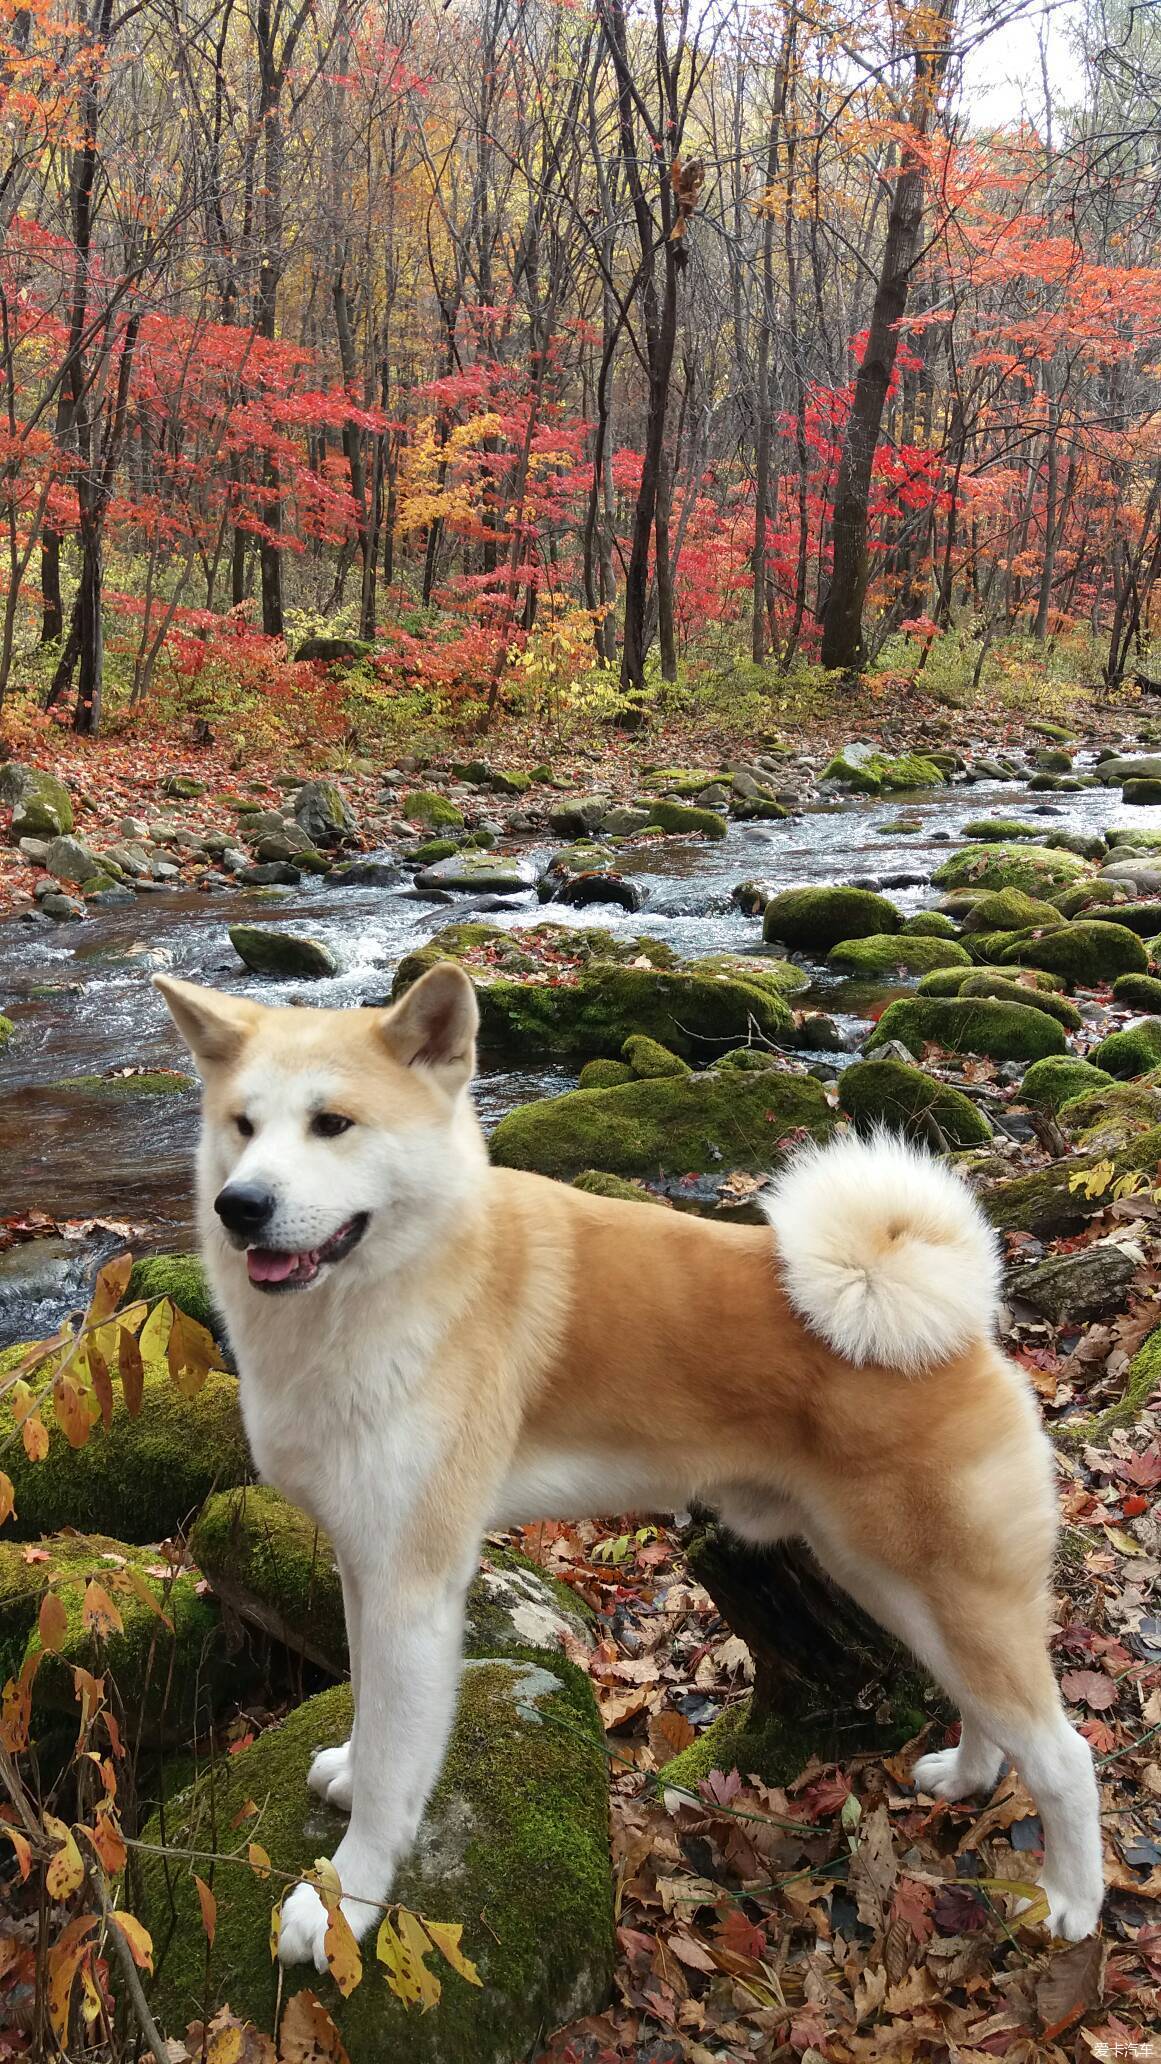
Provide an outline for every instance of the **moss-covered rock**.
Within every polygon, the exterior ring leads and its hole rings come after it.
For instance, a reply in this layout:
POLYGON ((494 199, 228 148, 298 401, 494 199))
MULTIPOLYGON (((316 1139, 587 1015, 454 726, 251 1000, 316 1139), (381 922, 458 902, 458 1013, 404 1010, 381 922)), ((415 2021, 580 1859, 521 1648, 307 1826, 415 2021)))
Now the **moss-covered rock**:
POLYGON ((767 1049, 755 1047, 745 1047, 730 1050, 715 1063, 718 1070, 738 1070, 744 1072, 767 1072, 780 1069, 779 1059, 767 1049))
POLYGON ((96 1074, 62 1078, 46 1087, 116 1101, 127 1101, 185 1094, 197 1088, 196 1078, 178 1071, 150 1071, 139 1074, 103 1076, 96 1074))
POLYGON ((883 1125, 930 1144, 964 1148, 985 1143, 992 1138, 992 1127, 982 1111, 961 1091, 895 1059, 857 1061, 843 1071, 839 1086, 839 1107, 863 1130, 883 1125))
POLYGON ((1045 990, 1035 990, 988 970, 973 970, 965 979, 958 993, 961 997, 988 996, 1011 1003, 1030 1003, 1056 1020, 1068 1031, 1078 1030, 1083 1022, 1081 1012, 1066 998, 1045 990))
POLYGON ((892 791, 938 786, 944 784, 945 774, 935 760, 920 754, 910 754, 893 758, 878 753, 854 758, 851 750, 835 755, 823 770, 820 779, 833 781, 864 794, 877 795, 884 789, 892 791))
POLYGON ((283 979, 317 979, 332 975, 337 971, 338 961, 332 950, 323 942, 312 937, 283 932, 272 926, 235 925, 229 928, 229 940, 247 968, 253 972, 283 979))
POLYGON ((963 827, 963 834, 965 838, 990 844, 1018 841, 1039 842, 1042 838, 1042 828, 1037 824, 1023 819, 1009 818, 984 818, 967 822, 963 827))
POLYGON ((1049 1056, 1037 1062, 1026 1071, 1021 1084, 1021 1096, 1027 1101, 1055 1111, 1070 1100, 1093 1095, 1113 1086, 1113 1078, 1104 1070, 1076 1056, 1070 1054, 1049 1056))
POLYGON ((698 958, 685 964, 685 972, 706 977, 735 977, 765 990, 776 998, 789 999, 799 995, 811 986, 811 976, 804 968, 790 961, 767 954, 734 954, 723 952, 698 958))
POLYGON ((982 1201, 992 1223, 1001 1229, 1056 1234, 1083 1223, 1088 1218, 1106 1208, 1112 1184, 1124 1174, 1153 1173, 1161 1159, 1161 1126, 1139 1134, 1110 1157, 1102 1149, 1082 1155, 1073 1154, 1027 1176, 990 1183, 983 1188, 982 1201), (1085 1174, 1110 1158, 1114 1168, 1089 1195, 1083 1182, 1085 1174))
POLYGON ((1071 1446, 1102 1444, 1116 1428, 1133 1424, 1161 1386, 1161 1328, 1156 1328, 1146 1338, 1128 1365, 1122 1399, 1099 1413, 1069 1422, 1056 1430, 1059 1437, 1071 1446))
POLYGON ((1113 981, 1112 990, 1114 1000, 1128 1007, 1152 1013, 1161 1012, 1161 980, 1145 974, 1130 973, 1119 976, 1113 981))
POLYGON ((447 838, 436 837, 424 840, 405 852, 404 857, 409 864, 425 869, 456 856, 461 848, 457 842, 447 838))
POLYGON ((0 1013, 0 1052, 5 1048, 15 1033, 15 1024, 7 1017, 0 1013))
POLYGON ((889 977, 895 974, 919 975, 947 967, 971 967, 970 955, 953 940, 900 933, 895 935, 872 935, 840 941, 827 954, 828 965, 837 971, 869 978, 889 977))
MULTIPOLYGON (((698 1786, 713 1772, 753 1774, 771 1785, 784 1785, 798 1776, 819 1750, 819 1720, 773 1712, 755 1713, 753 1696, 747 1696, 721 1713, 686 1749, 665 1764, 661 1779, 666 1791, 698 1796, 698 1786)), ((888 1754, 914 1737, 931 1716, 923 1705, 902 1701, 884 1703, 885 1717, 867 1725, 867 1735, 879 1754, 888 1754)), ((835 1754, 842 1753, 836 1739, 835 1754)))
POLYGON ((0 1545, 0 1664, 6 1676, 18 1672, 24 1656, 40 1648, 36 1621, 43 1595, 51 1589, 66 1610, 65 1630, 59 1651, 43 1655, 34 1681, 33 1735, 39 1737, 63 1721, 75 1728, 77 1708, 74 1667, 103 1674, 111 1687, 113 1708, 130 1740, 144 1742, 184 1742, 213 1723, 232 1673, 218 1607, 201 1592, 196 1571, 169 1575, 156 1549, 145 1550, 103 1535, 66 1535, 41 1539, 42 1559, 30 1564, 15 1540, 0 1545), (84 1600, 90 1579, 107 1593, 123 1625, 99 1639, 85 1623, 84 1600), (154 1610, 137 1591, 121 1587, 128 1572, 156 1604, 154 1610))
POLYGON ((732 1070, 631 1084, 607 1090, 578 1091, 528 1104, 504 1117, 491 1137, 492 1158, 498 1165, 531 1170, 569 1180, 585 1170, 600 1169, 616 1174, 677 1178, 689 1173, 724 1172, 734 1168, 762 1170, 778 1160, 778 1141, 801 1128, 818 1140, 828 1137, 834 1121, 821 1084, 812 1077, 770 1072, 751 1074, 732 1070))
POLYGON ((899 932, 902 922, 899 911, 886 898, 866 889, 828 886, 795 888, 781 892, 766 904, 762 929, 766 941, 780 940, 791 948, 828 950, 840 941, 899 932))
POLYGON ((191 1253, 147 1255, 134 1263, 123 1302, 127 1305, 143 1300, 150 1301, 167 1297, 181 1310, 202 1324, 219 1340, 224 1338, 223 1328, 213 1305, 204 1267, 199 1254, 191 1253))
POLYGON ((667 1047, 644 1035, 636 1034, 625 1040, 622 1052, 634 1078, 644 1080, 682 1077, 690 1072, 688 1063, 667 1047))
MULTIPOLYGON (((254 1485, 210 1497, 191 1531, 189 1549, 223 1605, 285 1646, 338 1677, 348 1673, 348 1651, 341 1580, 330 1540, 310 1519, 268 1486, 254 1485)), ((531 1649, 558 1651, 589 1637, 584 1612, 571 1593, 517 1554, 489 1547, 468 1595, 466 1647, 470 1655, 524 1654, 531 1649)))
POLYGON ((903 935, 953 940, 958 937, 958 927, 952 918, 943 912, 932 910, 923 910, 908 918, 902 927, 903 935))
POLYGON ((644 776, 644 785, 650 790, 680 797, 687 797, 695 795, 718 779, 718 775, 712 770, 684 767, 663 767, 647 770, 644 776))
POLYGON ((726 838, 728 830, 727 820, 720 812, 710 809, 700 809, 681 802, 659 801, 650 806, 648 825, 670 835, 685 836, 698 835, 715 841, 726 838))
MULTIPOLYGON (((427 2014, 406 2011, 387 1989, 368 1940, 364 1980, 345 2002, 328 1979, 305 1975, 335 2019, 351 2064, 507 2064, 535 2048, 543 2031, 602 2006, 611 1980, 613 1912, 607 1841, 607 1784, 603 1736, 589 1683, 564 1657, 534 1661, 502 1659, 470 1661, 463 1672, 456 1723, 446 1762, 411 1855, 392 1891, 413 1912, 464 1924, 463 1951, 477 1964, 483 1985, 475 1989, 438 1961, 443 1996, 427 2014)), ((340 1687, 315 1697, 235 1757, 219 1759, 200 1781, 144 1829, 143 1883, 135 1909, 162 1945, 152 2002, 164 2025, 180 2029, 225 2002, 261 2028, 273 2027, 280 1974, 269 1955, 270 1908, 279 1886, 260 1882, 247 1868, 149 1856, 150 1843, 243 1856, 251 1840, 263 1844, 277 1870, 297 1874, 337 1846, 346 1821, 307 1792, 306 1777, 315 1750, 343 1743, 352 1723, 350 1692, 340 1687), (193 1873, 211 1878, 218 1909, 215 1945, 207 1950, 193 1873), (242 1815, 250 1799, 262 1803, 258 1818, 242 1815)))
POLYGON ((1145 806, 1161 804, 1161 778, 1144 778, 1125 781, 1122 788, 1122 800, 1129 805, 1145 806))
POLYGON ((1066 889, 1052 891, 1048 901, 1063 918, 1072 919, 1091 911, 1098 911, 1103 917, 1109 907, 1117 907, 1119 911, 1130 906, 1129 893, 1124 884, 1118 881, 1096 878, 1088 882, 1074 884, 1066 889))
POLYGON ((72 831, 74 819, 72 802, 65 784, 49 772, 9 761, 0 770, 0 806, 9 805, 13 808, 10 836, 13 845, 24 837, 48 839, 72 831))
POLYGON ((964 920, 964 929, 971 932, 999 932, 1020 930, 1044 925, 1055 926, 1061 922, 1061 913, 1050 904, 1014 888, 982 894, 964 920))
POLYGON ((1093 1051, 1093 1064, 1117 1079, 1130 1079, 1144 1074, 1161 1064, 1161 1018, 1146 1017, 1120 1031, 1107 1035, 1093 1051))
POLYGON ((658 1195, 641 1183, 599 1170, 586 1170, 574 1178, 571 1186, 586 1193, 619 1201, 655 1204, 667 1207, 669 1200, 658 1195))
POLYGON ((958 966, 936 969, 921 977, 917 985, 917 994, 926 996, 947 997, 958 995, 972 969, 970 963, 968 967, 958 966))
POLYGON ((1063 977, 1071 985, 1091 987, 1125 973, 1145 973, 1150 962, 1145 944, 1123 925, 1095 920, 1078 920, 1031 939, 1016 940, 1000 956, 1002 964, 1014 963, 1044 968, 1063 977))
POLYGON ((1150 940, 1161 931, 1161 901, 1148 899, 1128 902, 1117 906, 1114 914, 1103 909, 1096 913, 1102 919, 1111 916, 1111 921, 1136 933, 1139 937, 1150 940))
MULTIPOLYGON (((13 1483, 16 1511, 7 1528, 9 1537, 27 1541, 69 1526, 90 1529, 136 1543, 166 1539, 187 1524, 212 1490, 245 1482, 250 1467, 233 1376, 211 1375, 196 1398, 188 1401, 179 1394, 163 1363, 146 1366, 142 1407, 136 1419, 129 1416, 118 1384, 114 1383, 114 1406, 109 1427, 95 1426, 85 1447, 74 1450, 47 1416, 50 1446, 43 1462, 30 1462, 18 1440, 7 1444, 4 1466, 13 1483)), ((16 1347, 0 1356, 0 1374, 25 1352, 16 1347)))
POLYGON ((401 806, 403 815, 413 822, 421 823, 434 830, 447 826, 461 827, 464 823, 463 812, 445 796, 437 791, 414 790, 404 795, 401 806))
POLYGON ((1086 1094, 1068 1100, 1057 1111, 1058 1122, 1068 1138, 1084 1149, 1120 1152, 1136 1136, 1161 1124, 1161 1090, 1147 1078, 1103 1084, 1095 1094, 1086 1094))
POLYGON ((986 1055, 996 1060, 1032 1060, 1066 1050, 1063 1028, 1030 1002, 1010 1003, 988 998, 940 998, 916 995, 890 1004, 879 1020, 867 1044, 868 1052, 896 1038, 918 1055, 929 1042, 949 1052, 986 1055))
POLYGON ((578 1079, 578 1087, 583 1090, 613 1088, 634 1079, 633 1070, 627 1063, 605 1058, 597 1058, 586 1063, 581 1070, 578 1079))
POLYGON ((1085 876, 1089 870, 1087 864, 1076 855, 1039 846, 1004 843, 967 846, 952 854, 935 870, 932 879, 935 886, 950 889, 973 887, 994 891, 1012 888, 1040 898, 1085 876))

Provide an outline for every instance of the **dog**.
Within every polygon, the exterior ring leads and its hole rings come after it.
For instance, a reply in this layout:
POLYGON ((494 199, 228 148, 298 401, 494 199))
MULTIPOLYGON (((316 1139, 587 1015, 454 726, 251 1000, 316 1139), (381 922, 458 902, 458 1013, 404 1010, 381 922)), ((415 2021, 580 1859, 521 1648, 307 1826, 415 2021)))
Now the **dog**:
MULTIPOLYGON (((456 1705, 465 1600, 485 1531, 518 1523, 705 1504, 750 1543, 799 1536, 854 1599, 916 1653, 962 1711, 960 1744, 919 1758, 915 1784, 948 1801, 991 1791, 1007 1758, 1022 1773, 1042 1816, 1048 1929, 1076 1941, 1097 1928, 1103 1896, 1099 1798, 1090 1748, 1067 1721, 1046 1649, 1048 1587, 1058 1529, 1052 1455, 1024 1377, 993 1345, 1000 1273, 995 1241, 968 1189, 951 1169, 885 1133, 795 1155, 765 1193, 765 1226, 731 1226, 589 1194, 541 1177, 491 1167, 469 1095, 479 1014, 471 981, 455 964, 437 964, 390 1009, 276 1009, 165 977, 155 980, 204 1080, 197 1182, 200 1235, 211 1287, 238 1361, 242 1413, 257 1470, 329 1533, 341 1573, 356 1713, 349 1743, 316 1756, 308 1783, 350 1819, 333 1860, 356 1939, 376 1923, 440 1769, 456 1705)), ((305 1881, 283 1901, 279 1956, 325 1969, 326 1908, 305 1881)))

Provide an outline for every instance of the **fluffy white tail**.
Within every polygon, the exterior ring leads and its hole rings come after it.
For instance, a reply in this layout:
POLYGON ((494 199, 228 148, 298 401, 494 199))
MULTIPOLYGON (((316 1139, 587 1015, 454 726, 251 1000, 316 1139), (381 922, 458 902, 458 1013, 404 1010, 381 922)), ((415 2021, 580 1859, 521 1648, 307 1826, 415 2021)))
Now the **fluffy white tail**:
POLYGON ((915 1373, 949 1358, 992 1330, 999 1294, 1000 1262, 994 1235, 963 1181, 947 1166, 885 1131, 864 1139, 848 1131, 827 1147, 797 1154, 765 1194, 763 1205, 777 1238, 783 1281, 791 1303, 816 1333, 853 1364, 874 1363, 915 1373))

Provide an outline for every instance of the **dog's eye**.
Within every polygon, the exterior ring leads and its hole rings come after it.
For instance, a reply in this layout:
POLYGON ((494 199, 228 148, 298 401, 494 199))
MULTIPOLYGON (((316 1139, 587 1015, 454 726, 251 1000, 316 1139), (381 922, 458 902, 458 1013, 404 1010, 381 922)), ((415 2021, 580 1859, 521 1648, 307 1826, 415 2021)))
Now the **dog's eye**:
POLYGON ((235 1116, 235 1125, 240 1135, 244 1138, 249 1139, 254 1135, 254 1126, 251 1120, 243 1114, 235 1116))
POLYGON ((334 1138, 344 1133, 352 1127, 354 1121, 344 1115, 333 1112, 323 1112, 316 1115, 311 1121, 311 1130, 314 1135, 324 1138, 334 1138))

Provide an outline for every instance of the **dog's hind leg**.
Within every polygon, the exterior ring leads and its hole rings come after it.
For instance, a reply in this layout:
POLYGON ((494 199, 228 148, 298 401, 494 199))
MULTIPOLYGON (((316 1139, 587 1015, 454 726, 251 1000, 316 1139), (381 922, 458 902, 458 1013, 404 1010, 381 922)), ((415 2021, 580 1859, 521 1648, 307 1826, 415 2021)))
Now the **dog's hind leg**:
POLYGON ((976 1794, 989 1795, 993 1789, 1003 1767, 1004 1755, 998 1745, 985 1734, 975 1720, 965 1715, 962 1721, 959 1746, 926 1754, 917 1760, 913 1774, 916 1785, 922 1791, 949 1801, 959 1801, 976 1794))
POLYGON ((355 1736, 358 1724, 362 1602, 355 1572, 344 1558, 339 1563, 342 1586, 353 1700, 353 1716, 351 1736, 345 1744, 317 1752, 309 1769, 307 1781, 310 1788, 335 1808, 349 1813, 352 1805, 355 1736))
POLYGON ((1097 1928, 1104 1896, 1099 1794, 1089 1746, 1067 1721, 1046 1649, 1043 1602, 1020 1569, 1003 1569, 1004 1550, 994 1536, 979 1541, 978 1572, 961 1542, 959 1559, 906 1578, 836 1540, 832 1530, 828 1541, 816 1548, 838 1581, 889 1630, 905 1641, 957 1702, 965 1721, 965 1739, 952 1764, 940 1758, 921 1758, 915 1779, 925 1787, 935 1777, 956 1786, 955 1797, 993 1782, 1003 1756, 1012 1760, 1036 1802, 1044 1832, 1043 1887, 1048 1899, 1047 1927, 1055 1934, 1077 1941, 1097 1928))

